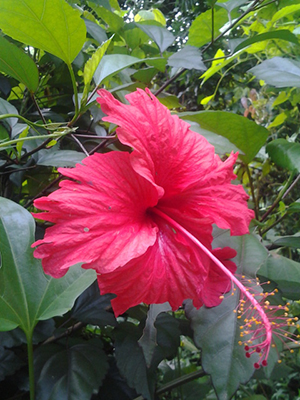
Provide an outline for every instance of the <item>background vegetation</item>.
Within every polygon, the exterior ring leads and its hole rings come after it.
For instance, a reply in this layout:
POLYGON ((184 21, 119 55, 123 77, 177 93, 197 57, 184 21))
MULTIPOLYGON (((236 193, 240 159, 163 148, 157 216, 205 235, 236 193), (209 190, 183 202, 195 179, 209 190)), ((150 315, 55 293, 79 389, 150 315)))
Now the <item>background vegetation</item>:
POLYGON ((42 237, 46 226, 39 220, 36 231, 32 215, 34 199, 57 189, 60 178, 57 167, 73 167, 89 154, 122 149, 111 125, 102 121, 103 114, 95 101, 97 88, 105 87, 124 103, 126 94, 138 88, 149 87, 168 108, 190 122, 193 130, 206 137, 223 158, 234 149, 240 152, 235 172, 250 195, 250 207, 254 209, 256 217, 251 227, 251 234, 241 237, 230 237, 227 231, 216 230, 214 245, 230 246, 237 250, 236 262, 239 274, 258 275, 279 289, 278 302, 289 300, 291 313, 296 316, 300 315, 299 190, 300 157, 299 124, 300 100, 300 0, 206 0, 145 1, 89 0, 0 0, 0 331, 0 399, 76 400, 183 399, 187 400, 212 399, 300 399, 300 346, 292 342, 284 346, 280 342, 270 355, 268 367, 254 372, 253 360, 246 359, 243 348, 239 344, 239 324, 232 310, 238 305, 238 295, 227 297, 217 308, 196 310, 187 302, 185 308, 169 314, 160 306, 151 307, 149 314, 147 305, 138 305, 116 320, 110 308, 110 295, 100 296, 93 271, 81 270, 79 265, 71 268, 65 277, 57 280, 44 275, 39 260, 33 259, 31 246, 35 236, 42 237))

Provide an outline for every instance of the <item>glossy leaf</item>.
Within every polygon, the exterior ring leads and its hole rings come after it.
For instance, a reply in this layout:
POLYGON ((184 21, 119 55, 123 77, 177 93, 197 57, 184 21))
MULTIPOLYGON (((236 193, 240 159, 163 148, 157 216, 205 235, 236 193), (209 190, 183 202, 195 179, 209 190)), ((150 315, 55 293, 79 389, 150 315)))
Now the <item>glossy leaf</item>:
POLYGON ((292 300, 300 300, 300 263, 294 261, 280 255, 276 254, 272 254, 268 259, 266 264, 261 267, 258 274, 275 282, 278 288, 281 292, 282 296, 292 300))
POLYGON ((157 345, 157 330, 155 326, 155 322, 159 314, 167 311, 171 311, 169 302, 161 304, 151 304, 147 316, 146 323, 143 331, 143 335, 141 337, 138 342, 141 347, 142 347, 147 366, 150 367, 152 359, 155 348, 157 345))
POLYGON ((267 129, 244 117, 232 113, 220 111, 204 111, 200 112, 187 112, 178 114, 180 118, 197 122, 200 126, 203 129, 225 137, 239 149, 245 154, 239 156, 245 163, 249 163, 255 156, 260 149, 264 144, 269 134, 267 129))
POLYGON ((166 28, 154 25, 145 25, 136 23, 137 26, 145 33, 156 43, 159 48, 161 53, 163 52, 174 42, 175 38, 173 34, 167 29, 166 28))
POLYGON ((73 318, 83 322, 99 326, 111 325, 112 326, 116 325, 116 320, 112 311, 110 301, 115 295, 108 294, 104 295, 100 295, 99 288, 97 282, 95 282, 82 293, 76 301, 71 313, 73 318))
POLYGON ((182 49, 175 53, 171 55, 168 59, 168 65, 173 67, 180 68, 192 69, 201 70, 205 70, 207 69, 204 63, 203 63, 201 54, 197 48, 192 46, 186 46, 182 48, 182 49))
POLYGON ((94 272, 81 269, 79 265, 71 268, 69 272, 62 278, 58 280, 45 275, 42 270, 40 261, 33 257, 33 251, 30 247, 34 240, 34 234, 35 226, 33 218, 28 211, 10 200, 0 198, 0 251, 2 263, 0 270, 0 327, 1 331, 10 330, 19 326, 25 333, 30 334, 39 320, 48 319, 54 316, 63 314, 71 308, 75 300, 84 289, 92 283, 95 278, 94 272))
POLYGON ((54 150, 56 151, 43 152, 43 155, 38 159, 37 164, 38 165, 48 166, 61 167, 75 167, 76 164, 81 162, 86 156, 86 155, 80 152, 72 150, 54 150))
MULTIPOLYGON (((254 372, 253 359, 246 358, 244 348, 238 344, 240 337, 240 331, 238 322, 236 315, 233 311, 237 306, 239 302, 239 295, 237 290, 234 295, 225 295, 225 299, 218 307, 208 308, 203 307, 196 311, 189 300, 185 307, 187 317, 191 320, 195 344, 202 349, 202 366, 206 373, 210 374, 215 389, 219 400, 225 400, 230 399, 241 383, 246 383, 250 378, 254 372)), ((216 230, 214 235, 215 237, 214 246, 219 247, 229 246, 237 250, 237 255, 234 260, 238 267, 237 272, 239 275, 244 274, 253 278, 258 268, 265 263, 267 256, 267 251, 253 235, 246 235, 239 237, 230 237, 228 232, 216 230)))
POLYGON ((19 48, 8 41, 4 37, 0 36, 0 71, 13 77, 23 84, 31 91, 36 91, 39 81, 38 70, 33 60, 19 48))
POLYGON ((276 246, 289 247, 296 248, 300 248, 300 233, 297 233, 299 234, 284 236, 278 236, 280 237, 275 236, 273 239, 273 244, 276 246))
POLYGON ((201 14, 193 21, 189 31, 188 45, 200 47, 212 40, 212 36, 216 37, 220 34, 219 30, 228 20, 227 11, 222 8, 214 12, 214 25, 212 23, 212 11, 208 10, 201 14), (213 32, 212 31, 212 26, 214 26, 213 32))
POLYGON ((117 365, 121 373, 126 379, 129 386, 133 388, 147 400, 152 400, 154 391, 154 382, 149 370, 147 368, 142 348, 138 345, 138 340, 141 335, 141 331, 139 327, 136 327, 132 324, 126 323, 121 325, 116 333, 115 352, 116 353, 117 365))
POLYGON ((266 150, 273 162, 280 167, 287 169, 291 171, 296 171, 300 172, 300 143, 296 143, 290 142, 284 139, 276 139, 271 142, 267 145, 266 150))
POLYGON ((266 60, 257 66, 252 68, 248 72, 252 73, 259 79, 264 80, 267 84, 272 85, 276 87, 287 87, 291 86, 300 87, 300 63, 291 59, 284 58, 280 57, 274 57, 274 58, 266 60))
POLYGON ((97 391, 108 369, 107 357, 103 351, 100 340, 89 340, 91 341, 64 346, 57 344, 52 344, 45 346, 41 346, 35 354, 35 367, 37 379, 37 398, 40 400, 60 400, 64 399, 73 400, 90 400, 92 393, 97 391))
MULTIPOLYGON (((1 98, 0 99, 0 115, 7 114, 13 114, 18 115, 18 112, 16 108, 11 104, 7 101, 1 98)), ((18 118, 14 117, 9 117, 11 118, 2 119, 3 122, 5 122, 12 128, 17 124, 18 120, 18 118)))
POLYGON ((71 7, 65 0, 45 0, 41 1, 31 0, 1 0, 0 15, 0 27, 4 33, 16 40, 37 48, 42 49, 56 56, 69 64, 73 61, 81 49, 86 39, 86 30, 84 22, 80 17, 79 12, 71 7))
POLYGON ((260 34, 256 35, 245 40, 235 47, 234 50, 236 52, 254 43, 255 43, 266 40, 274 39, 278 39, 286 41, 288 41, 297 45, 299 45, 299 40, 298 42, 297 36, 288 30, 275 30, 277 31, 273 31, 260 34))

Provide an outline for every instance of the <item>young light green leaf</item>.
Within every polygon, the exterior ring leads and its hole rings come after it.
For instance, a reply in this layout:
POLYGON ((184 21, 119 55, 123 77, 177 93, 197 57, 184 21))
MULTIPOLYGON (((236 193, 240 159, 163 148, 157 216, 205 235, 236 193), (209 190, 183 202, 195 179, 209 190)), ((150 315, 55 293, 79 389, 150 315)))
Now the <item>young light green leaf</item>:
POLYGON ((37 88, 39 79, 38 70, 33 60, 19 48, 4 38, 5 37, 0 36, 0 71, 13 77, 26 86, 29 90, 34 92, 37 88))
POLYGON ((0 270, 0 330, 9 330, 19 326, 27 334, 31 335, 38 320, 50 318, 57 315, 62 315, 71 308, 75 300, 95 279, 94 271, 81 269, 79 265, 71 268, 67 274, 61 279, 54 279, 44 274, 39 260, 35 259, 31 248, 34 238, 35 224, 32 216, 26 209, 7 199, 0 198, 0 251, 2 263, 0 270))
POLYGON ((82 105, 84 100, 82 99, 87 98, 89 91, 90 83, 92 80, 95 72, 101 60, 110 44, 111 41, 113 37, 112 37, 106 41, 100 46, 86 63, 84 67, 83 78, 84 76, 84 85, 85 85, 81 102, 82 105))
POLYGON ((271 20, 272 25, 273 24, 280 19, 285 17, 300 10, 300 4, 296 4, 292 5, 284 7, 278 11, 274 14, 271 20))
POLYGON ((222 8, 214 12, 214 28, 212 33, 212 11, 208 10, 201 14, 193 21, 189 31, 189 35, 188 44, 196 47, 200 47, 212 40, 212 36, 216 37, 220 33, 219 30, 228 20, 227 11, 222 8))
POLYGON ((16 40, 37 48, 42 49, 56 56, 69 64, 73 61, 81 49, 86 39, 86 30, 84 22, 80 17, 78 10, 73 9, 65 0, 45 0, 41 1, 31 0, 1 0, 0 15, 0 27, 4 33, 16 40))
POLYGON ((280 167, 288 169, 290 171, 296 171, 300 172, 300 143, 296 143, 290 142, 284 139, 276 139, 271 142, 267 145, 266 150, 273 162, 280 167))
POLYGON ((245 40, 244 40, 234 48, 234 52, 236 52, 254 43, 272 39, 278 39, 286 41, 288 41, 297 45, 299 45, 299 40, 298 42, 297 36, 288 30, 275 30, 277 31, 273 31, 260 34, 256 35, 245 40))
POLYGON ((249 163, 264 144, 269 134, 267 129, 244 117, 232 113, 220 111, 202 111, 200 112, 187 112, 178 114, 180 118, 197 122, 201 128, 225 137, 239 149, 245 154, 239 156, 245 163, 249 163))

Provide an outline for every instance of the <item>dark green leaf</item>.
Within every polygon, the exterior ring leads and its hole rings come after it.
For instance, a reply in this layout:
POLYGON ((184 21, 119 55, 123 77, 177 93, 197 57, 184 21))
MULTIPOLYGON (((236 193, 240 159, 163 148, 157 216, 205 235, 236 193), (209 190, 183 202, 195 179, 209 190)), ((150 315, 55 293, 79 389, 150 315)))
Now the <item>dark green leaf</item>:
POLYGON ((300 172, 300 143, 296 143, 290 142, 284 139, 277 139, 274 140, 266 146, 266 150, 273 162, 280 167, 287 169, 290 171, 296 171, 300 172))
POLYGON ((117 365, 121 373, 126 379, 129 386, 135 389, 138 393, 143 395, 146 400, 153 400, 154 386, 153 376, 151 377, 148 369, 147 369, 145 360, 142 349, 137 342, 141 334, 141 330, 132 324, 127 323, 119 326, 119 328, 116 334, 115 351, 117 361, 117 365))
POLYGON ((187 112, 178 114, 180 118, 197 122, 200 126, 203 129, 225 137, 239 149, 245 154, 239 156, 245 163, 249 163, 264 144, 269 134, 268 130, 262 126, 255 123, 242 116, 227 112, 221 111, 203 111, 199 112, 187 112))
POLYGON ((0 27, 6 34, 14 39, 34 47, 45 50, 63 60, 68 64, 73 61, 81 49, 86 39, 86 30, 84 22, 80 17, 78 10, 73 9, 68 3, 63 0, 45 0, 41 1, 29 0, 1 0, 0 17, 0 27))
POLYGON ((13 351, 4 348, 4 347, 0 346, 0 381, 4 380, 5 377, 14 374, 14 372, 24 365, 24 362, 19 358, 16 355, 13 351))
POLYGON ((167 29, 163 27, 159 26, 151 25, 147 25, 136 23, 136 26, 142 30, 145 33, 156 43, 159 48, 161 53, 163 52, 174 42, 175 38, 173 34, 167 29))
POLYGON ((200 52, 198 48, 191 46, 187 45, 172 55, 168 58, 168 65, 173 67, 190 69, 203 70, 203 71, 207 69, 202 60, 202 57, 200 52))
POLYGON ((102 28, 97 24, 96 23, 86 19, 84 19, 87 31, 94 39, 98 41, 99 45, 100 44, 108 39, 108 38, 104 29, 102 28))
POLYGON ((141 337, 138 341, 139 345, 142 347, 147 366, 148 368, 151 364, 151 363, 155 348, 157 345, 157 330, 155 324, 156 319, 160 313, 168 311, 172 311, 170 305, 168 302, 161 304, 151 304, 147 316, 146 323, 143 331, 143 335, 141 337))
MULTIPOLYGON (((243 41, 238 45, 234 48, 234 52, 236 52, 254 43, 255 43, 266 40, 274 39, 278 39, 288 41, 296 44, 299 45, 299 42, 297 38, 293 33, 288 30, 277 30, 256 35, 243 41)), ((249 70, 252 72, 253 68, 252 70, 249 70)), ((256 68, 258 67, 253 67, 256 68)))
POLYGON ((300 300, 300 263, 299 263, 277 254, 272 254, 268 259, 266 264, 261 267, 258 274, 275 282, 284 297, 293 300, 300 300))
MULTIPOLYGON (((191 319, 195 344, 202 349, 202 365, 205 371, 210 375, 219 399, 224 400, 230 399, 241 383, 245 383, 250 378, 254 371, 253 362, 254 358, 248 359, 245 356, 245 352, 243 346, 238 345, 240 338, 240 331, 238 321, 234 312, 239 302, 239 295, 237 290, 234 295, 225 295, 225 299, 218 307, 208 308, 203 307, 197 310, 193 307, 191 302, 187 302, 186 311, 188 318, 191 319)), ((243 274, 254 277, 258 268, 265 263, 267 256, 267 251, 253 235, 246 235, 239 237, 230 237, 228 232, 216 230, 214 236, 215 237, 214 246, 219 247, 229 246, 237 250, 237 257, 233 260, 237 265, 237 272, 239 275, 243 274)))
MULTIPOLYGON (((16 108, 11 104, 7 101, 1 98, 0 99, 0 115, 5 114, 13 114, 18 115, 18 112, 16 108)), ((18 120, 18 118, 12 117, 3 120, 3 118, 1 121, 5 122, 10 126, 8 127, 12 128, 17 124, 18 120)))
POLYGON ((112 311, 110 300, 116 296, 110 294, 100 295, 99 287, 96 281, 91 286, 84 291, 76 301, 74 306, 72 310, 72 317, 80 321, 91 324, 100 326, 109 325, 113 326, 116 325, 116 321, 114 315, 112 311))
POLYGON ((31 92, 37 90, 39 78, 38 74, 38 70, 33 60, 19 48, 8 41, 4 37, 0 36, 0 71, 1 71, 13 77, 26 86, 31 92))
POLYGON ((297 234, 288 236, 275 237, 273 239, 273 244, 277 246, 290 247, 296 248, 300 248, 300 233, 297 234))
POLYGON ((73 400, 90 400, 91 396, 94 391, 98 391, 99 386, 104 378, 108 368, 107 358, 102 349, 101 341, 97 339, 71 346, 53 345, 41 346, 35 354, 35 367, 37 379, 37 398, 40 400, 60 400, 64 399, 73 400))
POLYGON ((81 162, 86 156, 85 154, 76 151, 70 150, 56 150, 54 151, 44 152, 42 156, 38 158, 37 164, 40 165, 46 166, 63 167, 75 167, 76 164, 81 162))
POLYGON ((2 331, 14 329, 18 326, 27 334, 32 334, 33 329, 39 320, 45 320, 57 315, 62 315, 71 308, 75 300, 95 279, 94 271, 81 269, 79 265, 71 267, 67 274, 59 279, 53 279, 43 273, 40 261, 34 258, 31 245, 34 241, 35 224, 33 218, 29 212, 17 204, 4 198, 0 198, 0 251, 2 262, 2 266, 0 270, 0 327, 2 331))
POLYGON ((300 63, 293 60, 280 57, 276 57, 264 61, 256 67, 250 69, 249 72, 253 73, 256 77, 264 81, 268 84, 272 85, 276 87, 300 87, 300 63))

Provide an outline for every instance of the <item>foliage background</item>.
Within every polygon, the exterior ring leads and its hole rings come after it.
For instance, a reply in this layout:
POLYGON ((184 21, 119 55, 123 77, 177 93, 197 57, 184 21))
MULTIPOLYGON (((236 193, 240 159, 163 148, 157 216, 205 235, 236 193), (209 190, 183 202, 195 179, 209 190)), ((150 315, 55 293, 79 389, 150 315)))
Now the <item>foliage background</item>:
POLYGON ((114 134, 114 126, 102 121, 103 114, 95 101, 97 88, 104 87, 124 102, 126 93, 148 86, 168 108, 190 122, 193 130, 207 137, 222 157, 234 150, 241 152, 235 171, 250 195, 250 206, 255 210, 256 218, 251 227, 251 235, 231 238, 227 232, 216 230, 214 245, 231 246, 237 250, 236 262, 239 274, 258 275, 279 289, 278 301, 289 300, 294 317, 300 314, 299 191, 300 156, 299 130, 300 78, 300 0, 154 1, 81 0, 76 1, 54 0, 0 0, 0 331, 0 392, 3 399, 73 400, 78 399, 223 399, 300 399, 300 355, 297 343, 280 347, 271 354, 268 368, 254 371, 253 360, 246 359, 243 348, 238 346, 239 326, 232 310, 238 305, 238 295, 226 298, 218 308, 196 310, 187 302, 184 308, 174 313, 166 312, 165 306, 137 306, 115 320, 110 307, 111 295, 100 296, 93 271, 82 270, 79 265, 72 268, 65 277, 57 280, 44 275, 39 261, 33 258, 30 246, 35 237, 42 237, 46 224, 39 220, 36 228, 31 214, 34 199, 57 189, 60 178, 57 167, 72 167, 90 153, 124 149, 114 134), (279 352, 282 363, 277 363, 279 352))

